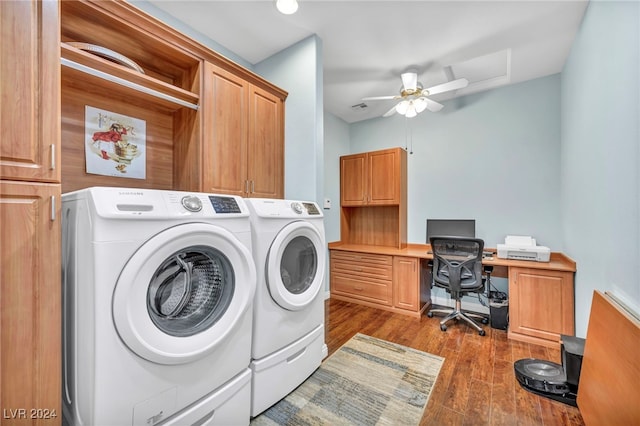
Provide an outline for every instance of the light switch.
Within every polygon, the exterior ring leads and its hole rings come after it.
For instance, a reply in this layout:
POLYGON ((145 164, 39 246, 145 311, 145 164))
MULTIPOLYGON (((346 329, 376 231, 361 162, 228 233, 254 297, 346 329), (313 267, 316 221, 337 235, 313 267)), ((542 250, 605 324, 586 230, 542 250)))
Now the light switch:
POLYGON ((324 204, 323 205, 324 209, 330 209, 331 207, 331 200, 329 198, 325 198, 324 200, 324 204))

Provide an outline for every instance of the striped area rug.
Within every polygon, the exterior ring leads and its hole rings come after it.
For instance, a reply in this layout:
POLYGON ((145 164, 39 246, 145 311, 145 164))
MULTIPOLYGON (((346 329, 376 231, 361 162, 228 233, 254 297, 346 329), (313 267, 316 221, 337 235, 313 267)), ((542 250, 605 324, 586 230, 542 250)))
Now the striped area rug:
POLYGON ((318 370, 293 392, 263 413, 252 420, 251 426, 301 425, 418 425, 421 419, 432 389, 445 358, 361 334, 357 334, 324 361, 318 370))

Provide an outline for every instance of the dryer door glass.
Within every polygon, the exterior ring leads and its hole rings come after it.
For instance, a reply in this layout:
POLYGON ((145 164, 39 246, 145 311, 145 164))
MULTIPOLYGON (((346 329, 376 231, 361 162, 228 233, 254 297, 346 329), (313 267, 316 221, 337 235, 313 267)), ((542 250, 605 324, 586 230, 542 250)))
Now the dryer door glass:
POLYGON ((280 273, 282 282, 287 290, 293 294, 301 294, 308 290, 314 281, 317 269, 317 253, 313 242, 305 236, 297 236, 289 242, 283 252, 280 264, 280 273))
POLYGON ((180 337, 193 335, 209 328, 225 313, 231 301, 234 289, 234 275, 228 259, 219 251, 210 247, 190 247, 173 254, 160 265, 151 279, 147 295, 147 308, 152 321, 160 329, 167 334, 180 337))

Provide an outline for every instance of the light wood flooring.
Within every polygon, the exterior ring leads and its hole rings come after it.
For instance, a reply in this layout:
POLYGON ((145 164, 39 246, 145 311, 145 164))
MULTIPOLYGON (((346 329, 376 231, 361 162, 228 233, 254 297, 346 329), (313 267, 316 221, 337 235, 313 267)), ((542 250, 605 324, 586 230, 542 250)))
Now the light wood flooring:
POLYGON ((440 331, 438 317, 430 318, 424 315, 419 319, 350 303, 330 299, 325 302, 326 343, 331 354, 358 332, 444 357, 445 361, 433 390, 420 425, 584 425, 578 408, 535 395, 521 388, 514 375, 513 363, 517 360, 530 357, 561 363, 560 350, 537 345, 508 340, 506 331, 492 329, 489 325, 485 326, 486 335, 482 336, 463 323, 449 322, 447 332, 440 331))

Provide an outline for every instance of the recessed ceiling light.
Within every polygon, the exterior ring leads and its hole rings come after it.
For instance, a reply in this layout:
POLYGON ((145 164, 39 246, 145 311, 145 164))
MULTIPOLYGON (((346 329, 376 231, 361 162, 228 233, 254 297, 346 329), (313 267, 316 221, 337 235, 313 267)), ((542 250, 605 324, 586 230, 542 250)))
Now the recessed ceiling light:
POLYGON ((298 5, 297 0, 277 0, 276 2, 276 6, 279 11, 284 14, 292 14, 296 12, 298 8, 298 5))

